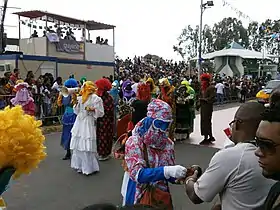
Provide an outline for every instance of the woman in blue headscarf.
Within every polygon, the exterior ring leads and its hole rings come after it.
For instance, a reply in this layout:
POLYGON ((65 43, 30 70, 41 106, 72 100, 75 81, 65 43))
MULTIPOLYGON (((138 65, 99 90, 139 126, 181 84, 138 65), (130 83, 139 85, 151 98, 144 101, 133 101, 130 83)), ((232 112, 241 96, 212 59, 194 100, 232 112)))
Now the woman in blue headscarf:
POLYGON ((67 89, 68 93, 69 94, 60 92, 58 99, 58 106, 64 106, 65 110, 65 112, 63 115, 62 120, 63 128, 61 138, 61 146, 67 151, 65 157, 62 159, 65 160, 71 159, 70 140, 71 142, 71 131, 76 119, 76 114, 74 113, 73 106, 77 101, 77 96, 75 92, 71 93, 68 90, 68 88, 76 88, 78 87, 78 83, 75 79, 71 78, 66 81, 65 81, 64 85, 67 89))
POLYGON ((109 92, 109 94, 113 97, 114 105, 114 133, 115 135, 117 130, 116 126, 117 122, 116 124, 118 110, 119 100, 119 84, 118 80, 115 80, 112 84, 112 88, 109 92))

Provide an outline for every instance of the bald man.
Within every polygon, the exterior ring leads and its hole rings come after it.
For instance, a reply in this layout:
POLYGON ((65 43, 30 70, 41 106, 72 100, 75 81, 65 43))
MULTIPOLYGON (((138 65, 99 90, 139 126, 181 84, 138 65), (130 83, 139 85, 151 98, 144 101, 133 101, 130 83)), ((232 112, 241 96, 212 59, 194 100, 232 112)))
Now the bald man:
POLYGON ((264 178, 258 165, 258 161, 254 154, 256 147, 253 141, 259 124, 262 119, 262 114, 264 111, 264 106, 256 102, 249 102, 242 105, 237 111, 233 121, 229 124, 232 128, 232 140, 236 145, 233 147, 221 150, 214 155, 211 160, 209 166, 199 179, 197 173, 186 180, 186 191, 188 196, 193 203, 198 204, 205 202, 212 202, 216 195, 220 195, 221 204, 216 205, 214 209, 225 209, 244 210, 257 208, 263 204, 270 188, 275 182, 264 178))

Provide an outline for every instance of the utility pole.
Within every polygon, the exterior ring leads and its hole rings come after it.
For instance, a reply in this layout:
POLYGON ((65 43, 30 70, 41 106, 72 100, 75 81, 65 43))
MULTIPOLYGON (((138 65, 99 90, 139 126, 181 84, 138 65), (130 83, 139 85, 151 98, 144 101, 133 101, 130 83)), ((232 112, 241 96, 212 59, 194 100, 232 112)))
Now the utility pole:
POLYGON ((199 34, 199 41, 198 58, 198 78, 200 77, 202 69, 202 64, 201 66, 202 62, 202 32, 203 28, 202 30, 203 24, 203 13, 204 11, 203 0, 201 0, 200 9, 200 17, 199 34))
POLYGON ((4 0, 4 4, 2 10, 1 19, 0 34, 0 46, 1 44, 0 51, 1 49, 0 53, 6 52, 5 51, 5 39, 6 35, 4 33, 4 24, 6 13, 7 8, 8 0, 4 0))
POLYGON ((205 10, 206 9, 210 7, 214 6, 214 5, 213 1, 208 1, 205 3, 203 3, 203 0, 201 0, 200 7, 200 17, 199 34, 199 40, 198 57, 198 78, 200 77, 202 69, 202 38, 203 28, 202 30, 203 26, 203 14, 205 10))

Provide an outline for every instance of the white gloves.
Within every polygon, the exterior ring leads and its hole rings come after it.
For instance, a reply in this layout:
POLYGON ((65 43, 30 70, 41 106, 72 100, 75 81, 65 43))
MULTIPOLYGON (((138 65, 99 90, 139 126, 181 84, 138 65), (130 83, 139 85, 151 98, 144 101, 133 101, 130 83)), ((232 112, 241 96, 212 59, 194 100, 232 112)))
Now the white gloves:
POLYGON ((181 178, 185 178, 187 174, 187 169, 185 167, 178 165, 174 166, 165 166, 164 169, 164 175, 166 179, 168 179, 172 177, 177 179, 181 178))

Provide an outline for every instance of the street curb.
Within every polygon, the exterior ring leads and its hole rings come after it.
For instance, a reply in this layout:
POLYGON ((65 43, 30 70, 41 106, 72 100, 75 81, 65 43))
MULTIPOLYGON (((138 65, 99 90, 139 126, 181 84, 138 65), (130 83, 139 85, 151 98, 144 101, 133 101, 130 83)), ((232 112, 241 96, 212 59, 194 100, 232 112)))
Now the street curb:
POLYGON ((53 126, 45 126, 41 128, 44 135, 47 134, 59 132, 62 132, 62 125, 57 125, 53 126))

